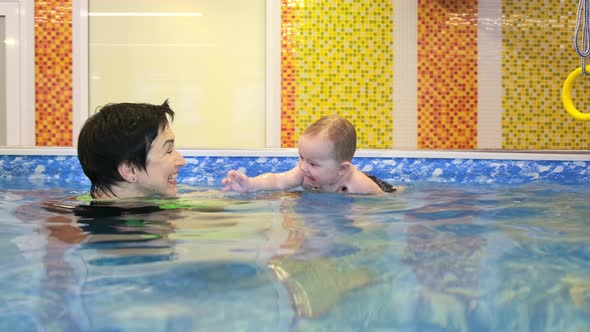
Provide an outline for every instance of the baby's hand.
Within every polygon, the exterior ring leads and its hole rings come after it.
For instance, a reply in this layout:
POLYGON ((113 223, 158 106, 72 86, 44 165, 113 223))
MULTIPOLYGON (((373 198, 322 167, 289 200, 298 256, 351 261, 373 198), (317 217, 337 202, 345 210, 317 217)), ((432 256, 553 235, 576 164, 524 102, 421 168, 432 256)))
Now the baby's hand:
POLYGON ((222 191, 248 192, 251 186, 250 178, 244 174, 234 170, 230 170, 227 175, 225 179, 222 180, 223 187, 222 191))

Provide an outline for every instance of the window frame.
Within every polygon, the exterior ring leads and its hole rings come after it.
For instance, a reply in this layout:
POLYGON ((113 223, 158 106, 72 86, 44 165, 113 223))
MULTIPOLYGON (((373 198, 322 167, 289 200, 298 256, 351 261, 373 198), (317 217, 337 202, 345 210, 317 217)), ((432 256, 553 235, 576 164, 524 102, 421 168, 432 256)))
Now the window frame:
MULTIPOLYGON (((281 122, 280 104, 281 96, 281 73, 280 69, 281 61, 280 55, 281 21, 281 5, 280 0, 265 0, 265 54, 266 58, 265 71, 265 148, 280 148, 281 122)), ((72 2, 73 10, 73 116, 73 145, 77 147, 77 138, 82 126, 88 117, 89 113, 89 41, 88 34, 89 28, 88 11, 89 5, 87 0, 81 0, 72 2)))

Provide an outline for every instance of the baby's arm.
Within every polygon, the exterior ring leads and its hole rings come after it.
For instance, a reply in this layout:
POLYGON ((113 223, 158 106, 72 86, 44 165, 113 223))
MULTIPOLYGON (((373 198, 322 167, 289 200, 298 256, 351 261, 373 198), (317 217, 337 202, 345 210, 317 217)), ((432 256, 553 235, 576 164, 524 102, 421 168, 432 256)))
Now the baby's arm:
POLYGON ((244 174, 234 170, 229 171, 226 178, 221 181, 224 186, 223 191, 250 192, 265 190, 287 190, 301 185, 303 181, 303 176, 298 166, 286 172, 280 173, 267 173, 251 178, 244 174))

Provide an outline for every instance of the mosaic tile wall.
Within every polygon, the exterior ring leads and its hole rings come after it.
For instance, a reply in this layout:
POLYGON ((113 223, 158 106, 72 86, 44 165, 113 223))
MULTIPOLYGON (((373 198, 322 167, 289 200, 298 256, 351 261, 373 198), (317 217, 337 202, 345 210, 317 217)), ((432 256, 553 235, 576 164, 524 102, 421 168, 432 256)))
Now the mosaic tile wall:
POLYGON ((478 29, 477 24, 477 0, 446 0, 442 1, 420 0, 418 4, 418 120, 418 148, 429 149, 477 149, 477 67, 478 63, 477 48, 478 29))
POLYGON ((72 88, 73 73, 72 64, 73 60, 72 49, 72 0, 35 0, 35 72, 36 146, 72 146, 72 125, 73 95, 72 88))
POLYGON ((283 0, 281 6, 281 147, 296 147, 295 132, 296 125, 295 120, 296 111, 295 64, 295 52, 296 48, 295 41, 295 32, 294 27, 297 2, 294 0, 283 0))
MULTIPOLYGON (((590 149, 590 122, 583 122, 576 120, 565 111, 561 99, 561 88, 568 74, 580 65, 580 59, 577 55, 572 44, 578 1, 505 1, 501 2, 503 14, 502 79, 504 90, 502 105, 503 149, 590 149)), ((574 105, 581 111, 590 111, 590 78, 579 77, 575 82, 573 96, 574 105)))
POLYGON ((353 1, 340 0, 329 1, 282 0, 282 54, 283 58, 282 79, 282 147, 295 147, 301 132, 312 122, 324 115, 338 113, 350 120, 357 128, 358 148, 391 148, 393 144, 393 8, 391 0, 353 1))
MULTIPOLYGON (((394 148, 393 134, 395 130, 393 95, 394 66, 393 61, 394 4, 392 0, 357 1, 335 0, 281 0, 282 20, 282 73, 281 146, 295 148, 299 136, 308 124, 323 115, 337 112, 349 118, 356 125, 359 137, 359 148, 394 148)), ((502 149, 590 149, 590 123, 575 120, 565 112, 560 97, 562 84, 569 73, 581 64, 572 46, 577 1, 548 0, 541 2, 527 2, 504 0, 502 4, 502 57, 501 61, 502 109, 502 149)), ((417 110, 404 110, 412 113, 418 120, 417 147, 424 149, 477 149, 477 101, 478 89, 477 0, 418 0, 418 32, 417 110)), ((42 146, 72 146, 72 0, 35 0, 36 144, 42 146)), ((583 113, 590 109, 590 78, 579 78, 574 85, 574 103, 583 113)))

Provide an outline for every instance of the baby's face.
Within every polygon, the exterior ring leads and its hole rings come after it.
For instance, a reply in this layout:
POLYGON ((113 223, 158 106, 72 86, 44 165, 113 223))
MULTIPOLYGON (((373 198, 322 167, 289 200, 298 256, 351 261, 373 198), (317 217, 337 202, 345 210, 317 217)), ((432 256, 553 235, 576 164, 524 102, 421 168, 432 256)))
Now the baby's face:
POLYGON ((320 187, 324 185, 330 185, 336 183, 338 179, 338 172, 340 163, 333 158, 333 143, 329 138, 321 134, 316 136, 304 135, 301 136, 299 142, 299 153, 300 157, 299 166, 304 175, 304 181, 312 187, 320 187))

